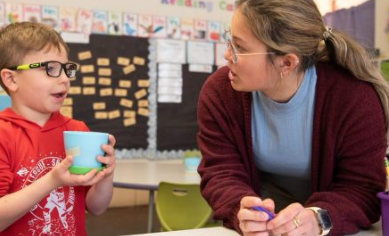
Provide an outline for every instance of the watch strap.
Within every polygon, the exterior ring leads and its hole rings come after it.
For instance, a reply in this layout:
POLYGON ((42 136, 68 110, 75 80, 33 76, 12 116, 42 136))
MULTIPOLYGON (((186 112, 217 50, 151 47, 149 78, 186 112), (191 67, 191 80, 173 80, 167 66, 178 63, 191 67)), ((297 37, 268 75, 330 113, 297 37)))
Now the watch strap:
POLYGON ((330 229, 325 230, 323 227, 323 226, 320 220, 318 215, 320 210, 322 210, 321 208, 317 207, 307 207, 306 209, 312 210, 315 214, 317 220, 319 224, 320 230, 319 236, 323 236, 328 234, 330 231, 330 229))

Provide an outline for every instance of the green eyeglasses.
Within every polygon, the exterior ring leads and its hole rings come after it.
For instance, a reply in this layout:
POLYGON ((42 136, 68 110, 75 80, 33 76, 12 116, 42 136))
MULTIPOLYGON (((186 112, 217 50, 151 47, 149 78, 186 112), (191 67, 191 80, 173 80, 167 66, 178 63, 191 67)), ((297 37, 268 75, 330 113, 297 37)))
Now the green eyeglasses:
POLYGON ((77 69, 77 65, 74 63, 63 63, 56 61, 47 61, 45 62, 34 63, 22 65, 10 67, 6 69, 15 70, 25 70, 34 69, 36 68, 45 67, 47 75, 51 77, 55 77, 56 78, 60 76, 63 68, 67 77, 70 78, 74 78, 76 74, 77 69))

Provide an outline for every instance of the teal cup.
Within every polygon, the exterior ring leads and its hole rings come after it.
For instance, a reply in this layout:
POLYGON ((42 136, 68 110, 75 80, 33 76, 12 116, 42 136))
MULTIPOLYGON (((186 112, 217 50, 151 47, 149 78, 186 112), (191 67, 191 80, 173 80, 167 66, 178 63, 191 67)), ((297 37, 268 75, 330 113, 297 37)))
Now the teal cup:
POLYGON ((85 174, 94 169, 101 171, 104 167, 102 163, 97 160, 97 156, 104 156, 104 152, 101 147, 104 144, 108 144, 108 133, 94 132, 72 131, 64 131, 64 143, 65 147, 66 155, 70 155, 74 157, 73 165, 69 168, 70 173, 75 174, 85 174))
POLYGON ((192 173, 196 173, 201 160, 199 157, 186 157, 184 160, 185 168, 186 172, 192 173))

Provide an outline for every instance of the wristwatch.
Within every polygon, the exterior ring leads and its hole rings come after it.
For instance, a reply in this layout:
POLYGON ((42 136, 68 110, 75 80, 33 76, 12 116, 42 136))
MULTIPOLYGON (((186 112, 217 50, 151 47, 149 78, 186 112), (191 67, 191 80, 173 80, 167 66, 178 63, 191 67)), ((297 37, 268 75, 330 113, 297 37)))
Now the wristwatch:
POLYGON ((321 229, 319 236, 323 236, 328 234, 332 228, 333 226, 331 220, 331 219, 327 210, 319 208, 320 207, 309 207, 305 209, 307 209, 311 210, 315 213, 316 217, 317 220, 321 229))

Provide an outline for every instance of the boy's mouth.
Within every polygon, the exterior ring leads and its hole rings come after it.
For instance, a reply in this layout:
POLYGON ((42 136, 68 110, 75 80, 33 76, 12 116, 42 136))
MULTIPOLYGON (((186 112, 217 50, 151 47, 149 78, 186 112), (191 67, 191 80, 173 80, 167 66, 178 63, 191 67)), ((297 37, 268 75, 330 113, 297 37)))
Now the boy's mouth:
POLYGON ((56 93, 52 95, 57 98, 61 98, 65 96, 67 94, 63 92, 59 93, 56 93))

